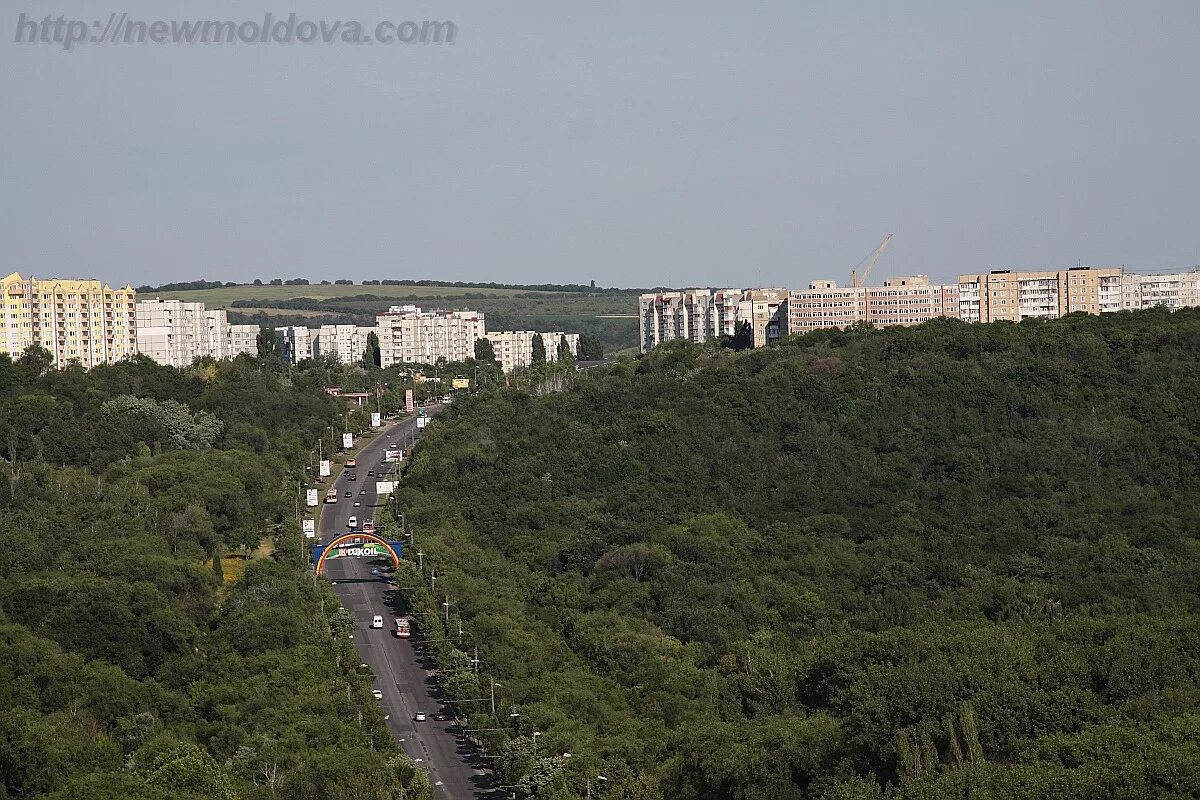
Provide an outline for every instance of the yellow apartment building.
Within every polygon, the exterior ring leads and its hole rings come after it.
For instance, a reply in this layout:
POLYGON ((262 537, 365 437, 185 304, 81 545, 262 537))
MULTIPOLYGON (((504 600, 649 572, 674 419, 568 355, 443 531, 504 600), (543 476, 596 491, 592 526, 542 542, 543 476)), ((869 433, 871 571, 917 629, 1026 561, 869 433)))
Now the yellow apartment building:
POLYGON ((135 316, 135 292, 132 286, 114 289, 98 280, 24 277, 15 272, 0 279, 0 296, 3 306, 0 316, 0 351, 18 359, 30 345, 40 345, 53 354, 55 365, 61 368, 74 360, 86 368, 113 363, 137 352, 135 316))

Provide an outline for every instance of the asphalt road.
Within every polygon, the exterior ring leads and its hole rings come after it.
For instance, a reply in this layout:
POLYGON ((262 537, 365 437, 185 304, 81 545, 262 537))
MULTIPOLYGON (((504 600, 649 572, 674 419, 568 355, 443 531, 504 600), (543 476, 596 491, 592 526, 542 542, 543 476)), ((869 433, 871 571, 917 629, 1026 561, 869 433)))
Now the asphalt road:
MULTIPOLYGON (((488 797, 488 780, 472 747, 459 735, 450 710, 442 705, 433 674, 433 665, 416 639, 402 640, 393 637, 395 611, 384 602, 390 590, 384 576, 371 576, 371 571, 387 563, 371 559, 343 558, 326 562, 325 571, 341 601, 357 620, 355 643, 360 656, 376 677, 375 687, 382 692, 381 706, 388 717, 388 726, 396 740, 430 775, 436 796, 453 800, 488 797), (383 630, 369 628, 373 615, 383 616, 385 623, 383 630), (427 712, 427 722, 416 722, 414 718, 417 711, 427 712), (448 721, 437 721, 436 715, 444 713, 448 721)), ((339 503, 325 506, 317 532, 321 542, 347 530, 348 517, 356 516, 360 522, 385 512, 384 506, 376 506, 375 478, 366 476, 367 471, 380 472, 385 448, 397 446, 409 449, 416 431, 413 418, 386 428, 358 453, 355 482, 337 473, 333 484, 339 491, 339 503), (353 498, 345 498, 345 491, 353 491, 353 498), (352 500, 362 504, 353 508, 352 500)))

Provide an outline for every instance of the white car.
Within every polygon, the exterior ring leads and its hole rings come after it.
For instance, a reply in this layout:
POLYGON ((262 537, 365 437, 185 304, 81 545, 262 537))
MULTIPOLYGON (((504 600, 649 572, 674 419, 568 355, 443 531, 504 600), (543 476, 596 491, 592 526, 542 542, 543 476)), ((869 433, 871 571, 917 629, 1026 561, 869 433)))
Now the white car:
POLYGON ((380 689, 375 689, 371 691, 374 699, 379 700, 383 700, 383 695, 380 689))
POLYGON ((347 524, 349 528, 357 528, 358 520, 356 516, 350 516, 347 524))
POLYGON ((357 500, 353 502, 353 507, 357 508, 361 506, 361 502, 357 500))
POLYGON ((414 720, 417 722, 422 722, 426 721, 427 717, 426 713, 422 711, 417 711, 414 716, 414 720))
POLYGON ((384 625, 383 617, 379 615, 375 615, 372 620, 371 627, 373 629, 382 629, 384 625))

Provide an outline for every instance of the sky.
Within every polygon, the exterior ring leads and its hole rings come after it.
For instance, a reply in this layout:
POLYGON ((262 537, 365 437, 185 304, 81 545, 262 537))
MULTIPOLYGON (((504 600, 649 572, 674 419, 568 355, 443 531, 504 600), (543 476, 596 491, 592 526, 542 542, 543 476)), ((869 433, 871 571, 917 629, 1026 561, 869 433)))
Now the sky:
POLYGON ((895 235, 871 278, 923 273, 940 280, 986 269, 1124 265, 1137 270, 1181 269, 1200 263, 1200 111, 1200 4, 1192 0, 1137 2, 1014 0, 644 2, 576 0, 292 3, 125 1, 120 4, 27 1, 0 11, 0 237, 7 243, 0 273, 100 278, 115 285, 207 280, 382 278, 648 286, 801 287, 820 277, 844 281, 888 232, 895 235), (453 20, 458 30, 454 45, 342 44, 76 45, 16 43, 19 13, 92 21, 119 12, 138 20, 261 20, 266 12, 312 20, 358 20, 369 33, 381 21, 453 20))

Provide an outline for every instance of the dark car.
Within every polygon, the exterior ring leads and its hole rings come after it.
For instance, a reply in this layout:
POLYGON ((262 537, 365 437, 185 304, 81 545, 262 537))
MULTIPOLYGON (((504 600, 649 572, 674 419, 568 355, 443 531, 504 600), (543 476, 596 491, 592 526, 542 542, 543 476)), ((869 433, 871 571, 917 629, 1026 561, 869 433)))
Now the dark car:
POLYGON ((366 489, 365 488, 359 491, 360 496, 365 495, 368 493, 366 489))
POLYGON ((352 481, 356 481, 356 476, 355 474, 351 474, 348 476, 348 480, 352 481))
POLYGON ((349 498, 353 497, 353 492, 351 491, 346 491, 344 495, 344 497, 349 498))

